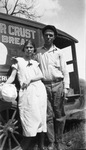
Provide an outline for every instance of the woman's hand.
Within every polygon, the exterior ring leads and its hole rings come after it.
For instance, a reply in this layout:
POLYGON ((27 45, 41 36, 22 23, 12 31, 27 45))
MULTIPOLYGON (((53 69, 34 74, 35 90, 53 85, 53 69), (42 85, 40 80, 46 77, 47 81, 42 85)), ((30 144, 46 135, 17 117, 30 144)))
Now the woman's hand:
POLYGON ((27 89, 28 84, 24 83, 23 83, 21 87, 22 90, 27 89))
POLYGON ((22 90, 27 89, 28 85, 29 87, 30 81, 27 82, 29 83, 26 83, 24 82, 21 87, 22 90))

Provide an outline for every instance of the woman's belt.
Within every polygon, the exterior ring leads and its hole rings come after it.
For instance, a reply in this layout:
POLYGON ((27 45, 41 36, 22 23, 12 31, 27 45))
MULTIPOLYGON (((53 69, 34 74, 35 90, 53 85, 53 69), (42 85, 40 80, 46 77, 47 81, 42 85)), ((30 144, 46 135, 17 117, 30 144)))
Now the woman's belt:
POLYGON ((46 84, 53 84, 54 83, 63 81, 63 78, 57 78, 53 80, 43 80, 43 83, 46 84))

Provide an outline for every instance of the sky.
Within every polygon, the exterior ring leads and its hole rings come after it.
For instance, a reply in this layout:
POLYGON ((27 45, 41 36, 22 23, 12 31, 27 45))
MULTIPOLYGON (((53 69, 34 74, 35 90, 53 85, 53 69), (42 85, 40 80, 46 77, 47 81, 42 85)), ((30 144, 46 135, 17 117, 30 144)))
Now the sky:
POLYGON ((85 28, 85 23, 86 25, 85 18, 85 8, 86 4, 85 0, 37 0, 36 11, 37 9, 38 14, 42 15, 40 16, 42 17, 38 19, 38 21, 47 24, 51 24, 56 26, 56 28, 61 30, 69 34, 75 38, 79 41, 77 45, 76 43, 76 50, 78 66, 79 76, 81 78, 86 79, 85 68, 85 64, 86 62, 85 57, 86 59, 85 46, 85 35, 86 37, 85 28))

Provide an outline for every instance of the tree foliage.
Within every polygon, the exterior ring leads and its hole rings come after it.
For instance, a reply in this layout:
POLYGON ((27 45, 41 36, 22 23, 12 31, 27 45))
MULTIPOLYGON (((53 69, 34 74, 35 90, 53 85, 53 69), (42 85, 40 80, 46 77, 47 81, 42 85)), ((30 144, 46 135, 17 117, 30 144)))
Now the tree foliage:
POLYGON ((39 16, 38 16, 35 8, 36 4, 36 0, 0 0, 0 12, 6 13, 6 14, 14 16, 18 16, 24 18, 22 17, 27 18, 28 18, 32 20, 34 20, 38 17, 41 17, 39 16))

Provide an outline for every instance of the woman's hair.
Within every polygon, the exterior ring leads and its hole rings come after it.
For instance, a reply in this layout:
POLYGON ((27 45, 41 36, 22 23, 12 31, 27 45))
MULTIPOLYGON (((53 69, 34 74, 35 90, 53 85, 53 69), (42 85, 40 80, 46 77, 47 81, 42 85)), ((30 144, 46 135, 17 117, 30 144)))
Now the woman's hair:
POLYGON ((34 49, 34 53, 36 53, 37 50, 34 42, 31 38, 30 40, 26 40, 23 47, 22 51, 24 52, 25 50, 25 48, 28 44, 29 43, 33 45, 34 49))

